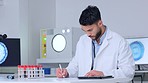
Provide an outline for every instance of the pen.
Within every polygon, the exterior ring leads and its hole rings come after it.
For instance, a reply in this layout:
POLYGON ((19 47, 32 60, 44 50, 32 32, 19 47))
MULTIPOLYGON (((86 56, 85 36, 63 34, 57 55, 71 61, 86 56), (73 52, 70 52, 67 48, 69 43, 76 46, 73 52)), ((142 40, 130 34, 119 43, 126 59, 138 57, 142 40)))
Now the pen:
MULTIPOLYGON (((62 67, 60 63, 59 65, 59 69, 60 67, 61 73, 62 73, 62 67)), ((66 77, 62 74, 63 75, 63 78, 66 77)))

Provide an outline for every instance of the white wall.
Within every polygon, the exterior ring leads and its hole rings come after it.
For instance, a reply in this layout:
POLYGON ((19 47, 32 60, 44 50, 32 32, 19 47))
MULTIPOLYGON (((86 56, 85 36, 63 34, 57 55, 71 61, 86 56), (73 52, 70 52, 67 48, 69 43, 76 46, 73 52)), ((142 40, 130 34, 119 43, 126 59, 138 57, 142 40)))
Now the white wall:
POLYGON ((28 29, 29 33, 29 49, 28 47, 29 51, 29 64, 36 64, 36 59, 39 58, 40 54, 40 29, 51 28, 55 28, 55 9, 56 11, 55 6, 55 0, 29 0, 29 31, 28 29))
POLYGON ((19 29, 21 40, 21 64, 28 64, 29 60, 28 61, 29 57, 29 49, 28 51, 29 45, 29 41, 28 36, 29 38, 29 31, 28 33, 29 29, 28 14, 28 0, 19 0, 19 20, 20 18, 19 23, 19 29))
POLYGON ((102 14, 102 19, 104 23, 105 24, 112 30, 119 33, 120 34, 126 37, 142 36, 146 36, 148 37, 147 29, 148 25, 147 26, 148 18, 148 1, 146 0, 121 0, 83 0, 56 0, 56 26, 59 27, 70 27, 72 26, 79 27, 79 23, 78 21, 81 11, 87 7, 89 5, 95 5, 99 7, 102 14))
POLYGON ((19 24, 19 0, 3 0, 3 4, 4 3, 1 7, 0 5, 0 34, 2 34, 6 33, 8 36, 9 37, 13 37, 17 38, 20 37, 19 24))

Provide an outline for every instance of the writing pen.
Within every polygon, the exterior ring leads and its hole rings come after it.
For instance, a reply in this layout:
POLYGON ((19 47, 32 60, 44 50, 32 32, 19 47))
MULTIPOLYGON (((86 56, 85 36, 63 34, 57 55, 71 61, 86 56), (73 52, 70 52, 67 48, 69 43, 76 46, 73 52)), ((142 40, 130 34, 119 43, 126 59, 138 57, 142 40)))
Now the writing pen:
POLYGON ((62 67, 60 63, 59 66, 59 67, 61 71, 63 79, 65 77, 62 72, 62 67))

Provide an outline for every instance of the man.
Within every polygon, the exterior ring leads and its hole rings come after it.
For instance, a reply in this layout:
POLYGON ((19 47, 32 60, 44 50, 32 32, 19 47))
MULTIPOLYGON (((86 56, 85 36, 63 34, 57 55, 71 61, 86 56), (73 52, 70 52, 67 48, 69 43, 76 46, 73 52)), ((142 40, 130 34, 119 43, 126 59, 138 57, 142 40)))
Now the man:
POLYGON ((134 71, 135 65, 131 50, 126 40, 122 37, 116 33, 111 31, 111 30, 104 25, 103 24, 100 13, 99 9, 95 6, 89 6, 84 10, 83 10, 81 15, 79 19, 80 25, 81 23, 81 28, 86 34, 80 37, 79 41, 78 41, 76 49, 76 53, 72 60, 69 64, 67 68, 62 70, 59 68, 57 69, 56 74, 58 78, 68 77, 81 76, 89 76, 87 77, 96 76, 107 76, 111 75, 115 78, 121 77, 126 78, 130 79, 131 81, 134 75, 134 71))

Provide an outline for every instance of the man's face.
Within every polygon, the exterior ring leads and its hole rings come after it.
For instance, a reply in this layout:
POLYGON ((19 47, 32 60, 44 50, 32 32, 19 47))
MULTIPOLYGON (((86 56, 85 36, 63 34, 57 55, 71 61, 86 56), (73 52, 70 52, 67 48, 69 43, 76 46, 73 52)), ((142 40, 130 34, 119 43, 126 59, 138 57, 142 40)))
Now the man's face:
POLYGON ((99 37, 101 36, 102 31, 100 26, 99 23, 95 23, 95 24, 85 26, 81 25, 81 28, 88 36, 89 37, 94 40, 95 40, 99 37))

